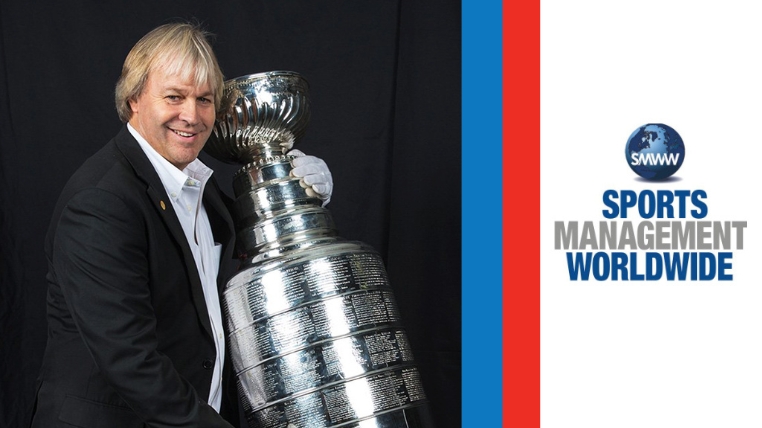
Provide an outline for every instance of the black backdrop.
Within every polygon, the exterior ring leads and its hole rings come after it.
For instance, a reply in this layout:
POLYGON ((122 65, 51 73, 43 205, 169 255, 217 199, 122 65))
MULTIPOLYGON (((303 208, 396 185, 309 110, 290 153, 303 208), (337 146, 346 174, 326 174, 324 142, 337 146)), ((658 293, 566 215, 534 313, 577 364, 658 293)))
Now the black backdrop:
MULTIPOLYGON (((0 5, 0 371, 0 427, 22 427, 29 416, 34 386, 46 339, 43 239, 54 203, 69 175, 121 128, 113 103, 113 89, 127 52, 138 39, 155 26, 175 20, 195 20, 216 35, 213 44, 226 78, 270 70, 294 70, 305 76, 311 85, 312 117, 306 137, 295 147, 325 159, 332 171, 336 187, 329 208, 343 237, 368 243, 383 255, 438 428, 461 426, 460 200, 461 109, 461 3, 454 0, 336 0, 332 1, 284 0, 89 1, 1 0, 0 5)), ((224 190, 231 194, 230 177, 237 167, 219 163, 202 153, 202 160, 212 167, 224 190)))

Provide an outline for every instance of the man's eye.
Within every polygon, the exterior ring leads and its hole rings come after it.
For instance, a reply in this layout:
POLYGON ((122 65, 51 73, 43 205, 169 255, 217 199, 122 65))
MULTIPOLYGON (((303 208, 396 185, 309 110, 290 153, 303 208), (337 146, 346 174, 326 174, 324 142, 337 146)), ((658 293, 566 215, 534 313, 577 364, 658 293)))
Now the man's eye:
POLYGON ((180 99, 180 96, 174 95, 170 95, 166 96, 167 99, 172 101, 176 101, 180 99))
POLYGON ((197 99, 200 100, 198 101, 204 104, 207 104, 212 102, 209 98, 201 97, 197 99))

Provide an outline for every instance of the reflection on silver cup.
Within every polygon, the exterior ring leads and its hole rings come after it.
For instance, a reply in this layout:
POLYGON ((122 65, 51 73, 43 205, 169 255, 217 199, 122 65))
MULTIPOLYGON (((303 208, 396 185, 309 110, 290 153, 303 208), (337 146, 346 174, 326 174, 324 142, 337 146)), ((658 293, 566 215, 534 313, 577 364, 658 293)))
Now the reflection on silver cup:
POLYGON ((277 71, 239 77, 226 82, 222 109, 212 136, 204 149, 222 161, 246 164, 234 177, 235 201, 233 210, 239 248, 244 255, 243 268, 228 281, 222 302, 227 317, 231 355, 245 412, 250 427, 266 428, 323 427, 402 428, 431 427, 427 401, 381 257, 371 248, 357 241, 347 241, 338 236, 329 211, 322 207, 322 200, 308 194, 290 174, 292 157, 284 154, 304 134, 309 117, 308 84, 297 72, 277 71))

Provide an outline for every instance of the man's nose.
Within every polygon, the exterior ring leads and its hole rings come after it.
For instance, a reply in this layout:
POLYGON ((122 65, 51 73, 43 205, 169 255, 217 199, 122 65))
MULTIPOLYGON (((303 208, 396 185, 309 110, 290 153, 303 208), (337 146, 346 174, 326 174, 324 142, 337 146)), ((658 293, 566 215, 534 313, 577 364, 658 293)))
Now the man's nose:
POLYGON ((187 122, 191 125, 195 125, 199 119, 198 105, 197 107, 195 100, 188 98, 182 105, 180 115, 180 119, 187 122))

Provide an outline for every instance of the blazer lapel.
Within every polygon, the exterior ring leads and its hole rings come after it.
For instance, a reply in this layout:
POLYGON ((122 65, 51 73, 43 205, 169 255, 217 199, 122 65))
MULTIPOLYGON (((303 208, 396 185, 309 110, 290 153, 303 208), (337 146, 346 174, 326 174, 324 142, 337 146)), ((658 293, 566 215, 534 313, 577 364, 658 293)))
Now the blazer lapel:
POLYGON ((218 278, 218 288, 221 294, 224 290, 227 281, 236 269, 238 263, 233 254, 235 245, 235 235, 234 224, 229 211, 222 198, 222 194, 214 178, 211 178, 207 184, 204 194, 203 200, 210 222, 215 240, 222 245, 218 278))
POLYGON ((116 145, 133 167, 139 177, 146 182, 148 196, 173 237, 181 249, 189 278, 192 296, 197 312, 200 321, 209 336, 213 337, 211 325, 201 282, 192 252, 188 243, 181 225, 160 179, 153 166, 135 139, 124 126, 116 138, 116 145))

